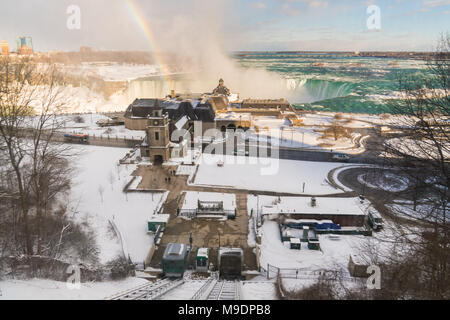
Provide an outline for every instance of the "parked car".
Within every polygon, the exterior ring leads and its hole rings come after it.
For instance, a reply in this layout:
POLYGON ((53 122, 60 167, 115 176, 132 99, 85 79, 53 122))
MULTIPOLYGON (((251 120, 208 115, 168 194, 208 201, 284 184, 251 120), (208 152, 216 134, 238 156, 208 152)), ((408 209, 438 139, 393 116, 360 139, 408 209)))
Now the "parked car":
POLYGON ((351 158, 347 155, 342 153, 335 153, 332 157, 333 160, 339 161, 343 161, 345 162, 349 160, 351 158))

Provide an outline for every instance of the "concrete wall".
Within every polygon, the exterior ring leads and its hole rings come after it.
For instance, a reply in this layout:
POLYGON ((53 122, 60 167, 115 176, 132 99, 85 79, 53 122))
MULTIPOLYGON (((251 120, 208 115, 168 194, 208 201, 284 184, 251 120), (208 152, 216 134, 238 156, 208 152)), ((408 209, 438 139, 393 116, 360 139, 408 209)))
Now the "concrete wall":
POLYGON ((130 130, 146 130, 146 129, 149 124, 149 120, 144 118, 126 118, 126 116, 124 120, 125 124, 125 127, 130 130))

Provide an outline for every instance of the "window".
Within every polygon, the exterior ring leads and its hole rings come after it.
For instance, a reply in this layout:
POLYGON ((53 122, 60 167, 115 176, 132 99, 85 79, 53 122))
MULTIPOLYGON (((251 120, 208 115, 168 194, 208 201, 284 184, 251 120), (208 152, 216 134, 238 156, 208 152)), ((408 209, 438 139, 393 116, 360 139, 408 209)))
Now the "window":
POLYGON ((155 132, 155 140, 158 141, 159 139, 159 132, 155 132))

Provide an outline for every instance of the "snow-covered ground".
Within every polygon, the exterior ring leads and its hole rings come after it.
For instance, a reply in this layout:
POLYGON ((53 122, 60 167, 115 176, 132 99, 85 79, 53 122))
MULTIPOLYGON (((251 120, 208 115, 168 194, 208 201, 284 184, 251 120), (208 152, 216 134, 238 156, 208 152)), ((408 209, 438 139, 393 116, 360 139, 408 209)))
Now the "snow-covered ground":
POLYGON ((318 122, 316 127, 291 127, 289 121, 285 119, 278 119, 277 117, 269 116, 255 116, 253 120, 253 125, 258 128, 259 132, 254 134, 249 137, 249 141, 267 141, 270 136, 270 144, 286 148, 299 148, 335 150, 343 150, 347 149, 351 150, 355 145, 354 140, 359 134, 353 134, 352 138, 341 138, 336 141, 333 139, 323 139, 322 137, 323 133, 319 132, 320 125, 330 125, 331 123, 326 123, 318 122), (325 147, 322 145, 328 145, 325 147))
POLYGON ((258 279, 254 279, 251 281, 246 281, 241 283, 241 291, 242 295, 241 300, 272 300, 276 299, 275 290, 275 283, 271 281, 264 281, 262 278, 259 282, 258 279))
POLYGON ((145 131, 133 130, 126 129, 124 125, 119 126, 103 127, 98 126, 96 122, 100 120, 108 120, 109 118, 105 115, 93 113, 94 114, 68 115, 63 115, 59 117, 61 122, 63 123, 63 127, 59 130, 64 133, 74 133, 87 134, 91 136, 101 137, 108 138, 108 137, 112 138, 143 139, 145 136, 145 131), (82 122, 77 122, 76 120, 79 116, 82 122))
POLYGON ((201 158, 199 168, 194 183, 196 185, 211 185, 263 191, 269 191, 293 193, 318 194, 330 194, 342 192, 341 190, 337 190, 326 182, 328 172, 333 169, 342 165, 337 163, 297 161, 267 158, 239 157, 203 154, 201 158), (224 162, 223 168, 217 165, 220 160, 224 162), (303 184, 306 185, 303 191, 303 184))
MULTIPOLYGON (((372 236, 352 235, 339 235, 319 234, 320 251, 312 250, 308 250, 306 245, 302 245, 302 250, 296 250, 285 247, 281 239, 279 226, 277 221, 271 221, 265 218, 262 225, 257 232, 261 236, 260 255, 261 266, 265 267, 268 264, 280 268, 304 269, 309 272, 326 269, 333 270, 342 269, 347 270, 350 253, 359 255, 363 252, 362 248, 369 245, 374 246, 378 249, 380 253, 391 245, 389 242, 383 242, 391 236, 396 227, 385 221, 383 230, 379 232, 375 232, 372 236)), ((297 201, 303 201, 305 198, 294 197, 250 196, 249 195, 247 205, 249 212, 253 209, 254 213, 259 206, 260 209, 267 205, 271 205, 275 202, 283 204, 287 211, 297 210, 302 205, 296 205, 297 201)), ((365 214, 371 205, 369 201, 362 203, 356 198, 348 199, 344 198, 341 204, 336 204, 336 208, 344 206, 346 201, 351 201, 352 205, 349 206, 349 210, 356 210, 358 213, 365 214)), ((329 202, 332 200, 325 198, 317 198, 318 203, 329 202)), ((294 234, 297 230, 291 230, 294 234)), ((332 203, 325 203, 332 206, 332 203)))
MULTIPOLYGON (((75 87, 71 85, 66 85, 68 86, 55 88, 54 91, 58 91, 54 104, 59 106, 56 113, 86 113, 109 112, 123 112, 131 102, 123 93, 119 92, 115 93, 106 99, 103 94, 84 86, 79 87, 75 87)), ((34 95, 30 105, 38 114, 42 109, 42 101, 46 101, 46 95, 49 91, 48 87, 44 86, 34 88, 34 95)))
POLYGON ((366 173, 360 174, 357 178, 358 182, 370 188, 377 189, 381 189, 385 191, 392 192, 398 192, 405 191, 409 186, 409 178, 405 177, 388 172, 383 173, 375 176, 371 176, 370 173, 366 173))
POLYGON ((336 123, 345 127, 352 128, 367 128, 375 126, 367 121, 371 122, 372 119, 379 119, 379 116, 375 115, 366 115, 356 114, 342 113, 342 118, 335 118, 337 113, 329 112, 319 112, 315 113, 305 113, 303 117, 303 124, 307 126, 329 126, 336 123))
POLYGON ((127 164, 118 166, 118 160, 123 157, 128 150, 120 148, 111 148, 91 146, 87 147, 75 146, 80 155, 74 161, 77 168, 76 174, 73 180, 74 184, 72 188, 69 205, 76 219, 86 219, 93 228, 97 234, 97 241, 100 248, 100 262, 106 262, 118 256, 124 249, 134 262, 142 262, 153 244, 153 237, 147 234, 146 230, 148 217, 152 216, 161 204, 164 193, 122 193, 123 188, 132 177, 130 176, 136 169, 136 165, 127 164), (112 220, 120 232, 124 243, 122 248, 121 244, 112 237, 110 224, 112 220))
POLYGON ((160 74, 160 68, 155 65, 142 65, 130 64, 108 63, 101 64, 95 63, 83 63, 81 67, 77 67, 67 66, 65 68, 66 71, 76 75, 91 76, 97 76, 107 81, 128 81, 144 77, 152 76, 160 74))
POLYGON ((281 240, 278 223, 274 221, 265 221, 260 230, 262 237, 260 249, 261 254, 260 259, 262 267, 268 264, 280 268, 306 269, 307 273, 326 269, 331 270, 339 270, 337 269, 347 270, 350 254, 358 254, 363 246, 369 243, 374 243, 378 246, 382 246, 382 242, 372 237, 368 237, 356 235, 345 235, 333 236, 326 234, 318 235, 321 251, 304 249, 300 250, 296 250, 285 247, 281 240))
MULTIPOLYGON (((392 204, 388 204, 387 207, 396 215, 407 219, 414 220, 435 222, 437 221, 441 222, 444 221, 444 211, 442 206, 438 207, 425 201, 420 201, 416 204, 416 208, 414 210, 414 205, 412 201, 397 201, 392 204)), ((448 206, 445 211, 446 212, 445 217, 448 222, 450 215, 450 206, 448 206)))
MULTIPOLYGON (((426 159, 434 159, 436 160, 441 159, 435 144, 432 140, 416 140, 408 138, 394 138, 386 141, 384 143, 387 147, 400 152, 404 154, 419 158, 426 159)), ((441 150, 444 158, 446 159, 450 158, 450 142, 442 143, 441 150)), ((392 153, 388 152, 387 157, 392 153)), ((396 157, 395 153, 393 156, 396 157)))
POLYGON ((262 236, 260 261, 262 266, 271 265, 280 268, 294 268, 301 269, 306 268, 310 271, 325 269, 335 269, 337 265, 345 266, 348 262, 350 254, 353 253, 358 242, 364 238, 364 236, 351 236, 343 235, 339 236, 339 240, 331 240, 328 235, 319 235, 321 251, 313 250, 295 250, 287 248, 282 243, 279 230, 278 223, 274 221, 265 221, 261 229, 262 236))
POLYGON ((0 281, 0 300, 43 300, 98 300, 106 298, 119 292, 137 287, 149 282, 147 280, 136 278, 126 278, 128 279, 118 281, 96 282, 82 283, 80 289, 70 289, 65 282, 61 282, 52 280, 37 279, 23 280, 6 280, 0 281))

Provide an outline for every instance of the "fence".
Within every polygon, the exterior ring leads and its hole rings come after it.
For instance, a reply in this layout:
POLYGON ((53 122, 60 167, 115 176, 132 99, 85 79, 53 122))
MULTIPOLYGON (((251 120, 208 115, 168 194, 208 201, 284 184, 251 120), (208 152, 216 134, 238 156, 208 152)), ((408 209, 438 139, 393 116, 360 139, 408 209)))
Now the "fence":
POLYGON ((209 210, 189 209, 182 209, 178 211, 178 216, 182 216, 191 219, 196 217, 199 215, 208 215, 220 217, 225 216, 233 216, 236 214, 235 210, 221 210, 219 211, 209 210))
POLYGON ((290 268, 281 268, 267 264, 266 267, 261 266, 261 272, 266 275, 267 280, 278 278, 277 277, 289 279, 295 279, 312 280, 317 279, 320 277, 325 280, 332 281, 337 281, 341 280, 346 281, 357 282, 358 279, 346 276, 348 275, 345 272, 336 270, 325 270, 327 269, 317 270, 300 269, 290 268))

